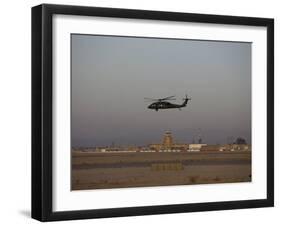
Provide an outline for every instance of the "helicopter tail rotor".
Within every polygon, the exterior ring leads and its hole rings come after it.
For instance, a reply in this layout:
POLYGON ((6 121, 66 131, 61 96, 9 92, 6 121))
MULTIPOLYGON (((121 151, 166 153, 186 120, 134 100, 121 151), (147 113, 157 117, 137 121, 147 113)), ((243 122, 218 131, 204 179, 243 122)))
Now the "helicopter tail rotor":
POLYGON ((191 97, 190 99, 186 93, 185 98, 183 98, 184 102, 186 100, 191 100, 191 97))

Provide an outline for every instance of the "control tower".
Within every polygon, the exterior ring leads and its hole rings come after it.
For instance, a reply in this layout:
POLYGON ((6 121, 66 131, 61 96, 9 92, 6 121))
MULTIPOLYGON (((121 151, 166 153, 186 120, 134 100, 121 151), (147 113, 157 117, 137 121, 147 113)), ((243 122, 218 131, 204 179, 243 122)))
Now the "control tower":
POLYGON ((163 138, 162 143, 154 144, 150 144, 149 147, 153 150, 160 151, 171 150, 184 151, 188 149, 189 144, 184 143, 182 144, 178 143, 174 143, 173 136, 172 138, 172 133, 170 131, 166 131, 163 138))
POLYGON ((163 142, 163 146, 166 148, 171 148, 173 145, 173 140, 172 135, 170 131, 166 131, 164 135, 163 142))

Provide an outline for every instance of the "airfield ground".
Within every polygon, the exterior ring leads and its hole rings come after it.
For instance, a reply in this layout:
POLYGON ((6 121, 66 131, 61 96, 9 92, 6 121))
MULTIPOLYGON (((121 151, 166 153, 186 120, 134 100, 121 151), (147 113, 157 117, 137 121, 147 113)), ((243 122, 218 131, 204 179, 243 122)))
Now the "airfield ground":
POLYGON ((157 152, 151 153, 102 153, 92 152, 72 151, 72 171, 71 169, 72 190, 93 189, 118 188, 133 187, 180 185, 220 183, 245 182, 250 182, 252 178, 251 171, 251 151, 219 152, 199 152, 161 153, 157 152))

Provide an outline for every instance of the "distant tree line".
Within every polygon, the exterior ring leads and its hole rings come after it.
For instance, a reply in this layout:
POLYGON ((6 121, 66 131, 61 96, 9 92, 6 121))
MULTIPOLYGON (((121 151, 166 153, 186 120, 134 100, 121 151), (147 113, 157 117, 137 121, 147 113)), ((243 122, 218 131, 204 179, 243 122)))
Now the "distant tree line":
POLYGON ((235 144, 247 144, 246 140, 244 138, 240 137, 238 137, 234 143, 235 144))

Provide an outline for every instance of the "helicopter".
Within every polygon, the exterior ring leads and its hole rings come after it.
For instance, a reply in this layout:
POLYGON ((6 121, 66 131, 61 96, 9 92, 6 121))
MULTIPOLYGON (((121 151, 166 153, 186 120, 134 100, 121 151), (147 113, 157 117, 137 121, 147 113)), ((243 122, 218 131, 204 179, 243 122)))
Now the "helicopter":
POLYGON ((183 100, 185 101, 181 104, 176 104, 168 102, 175 99, 176 101, 175 96, 171 96, 159 99, 148 98, 144 98, 144 99, 149 101, 153 101, 154 103, 151 104, 146 108, 150 109, 154 109, 152 110, 158 111, 160 109, 177 109, 181 110, 181 108, 186 107, 187 104, 190 99, 191 101, 191 99, 187 97, 187 94, 183 100))

